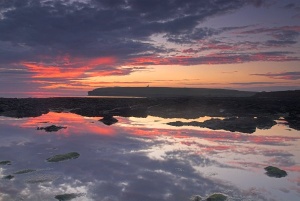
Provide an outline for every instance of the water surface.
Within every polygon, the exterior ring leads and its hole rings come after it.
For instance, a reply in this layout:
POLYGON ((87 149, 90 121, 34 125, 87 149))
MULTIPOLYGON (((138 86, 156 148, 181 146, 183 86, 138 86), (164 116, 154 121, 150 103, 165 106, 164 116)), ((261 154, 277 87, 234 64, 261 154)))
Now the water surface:
MULTIPOLYGON (((229 200, 283 200, 296 201, 300 199, 300 132, 287 127, 284 121, 280 120, 269 130, 257 130, 254 134, 248 134, 219 130, 215 131, 205 128, 184 126, 177 128, 165 123, 177 121, 191 121, 182 119, 167 119, 150 116, 146 118, 131 118, 117 117, 118 123, 108 126, 99 121, 100 117, 85 117, 70 113, 59 113, 51 112, 40 117, 18 119, 14 118, 0 117, 0 161, 9 160, 13 164, 0 166, 0 177, 11 175, 15 176, 12 180, 0 179, 0 200, 55 200, 56 195, 68 193, 76 193, 81 196, 71 200, 105 201, 188 201, 194 195, 199 195, 204 198, 213 193, 218 192, 228 195, 229 200), (288 172, 288 177, 274 178, 266 176, 264 168, 270 165, 280 167, 288 172), (55 163, 50 163, 45 160, 54 155, 75 152, 81 153, 79 158, 55 163), (53 125, 68 127, 55 132, 46 132, 35 128, 53 125), (20 174, 14 174, 20 170, 32 169, 37 171, 20 174)), ((196 121, 204 121, 211 117, 201 117, 196 121)))

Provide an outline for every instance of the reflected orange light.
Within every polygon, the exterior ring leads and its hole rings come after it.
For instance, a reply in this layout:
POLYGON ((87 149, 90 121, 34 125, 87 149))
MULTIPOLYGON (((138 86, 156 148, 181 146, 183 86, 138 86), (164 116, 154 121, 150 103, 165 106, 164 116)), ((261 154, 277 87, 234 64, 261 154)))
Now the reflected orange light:
MULTIPOLYGON (((39 117, 33 118, 26 118, 24 122, 24 123, 21 124, 21 127, 35 127, 33 128, 41 127, 45 127, 51 125, 63 126, 67 127, 66 129, 62 129, 55 134, 61 135, 62 134, 67 136, 69 135, 76 134, 80 134, 84 133, 102 135, 115 135, 116 133, 115 129, 112 127, 107 126, 102 124, 103 123, 98 123, 99 117, 85 118, 79 115, 78 115, 71 113, 62 113, 50 112, 46 114, 39 117)), ((46 133, 43 131, 41 131, 42 134, 46 133)))

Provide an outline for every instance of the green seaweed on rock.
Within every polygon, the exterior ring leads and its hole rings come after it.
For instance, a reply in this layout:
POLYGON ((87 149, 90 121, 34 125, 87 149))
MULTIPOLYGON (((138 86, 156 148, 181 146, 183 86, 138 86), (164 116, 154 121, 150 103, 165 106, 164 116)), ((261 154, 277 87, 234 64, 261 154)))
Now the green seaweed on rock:
POLYGON ((276 167, 272 166, 269 166, 264 168, 267 172, 265 173, 270 177, 272 177, 279 178, 287 176, 287 172, 276 167))
POLYGON ((14 173, 15 174, 24 174, 36 171, 37 170, 31 169, 24 169, 26 170, 22 170, 14 173))
POLYGON ((227 196, 224 195, 220 193, 216 193, 211 195, 205 200, 210 201, 226 201, 227 200, 227 196))
POLYGON ((64 201, 71 200, 75 198, 80 197, 84 195, 83 193, 69 193, 71 194, 66 194, 56 195, 55 198, 56 199, 60 201, 64 201))
POLYGON ((5 179, 10 180, 14 178, 14 176, 12 175, 6 175, 8 176, 4 176, 3 179, 5 179))
POLYGON ((191 197, 190 200, 191 201, 201 201, 202 199, 203 198, 199 195, 195 195, 191 197))
POLYGON ((71 152, 66 154, 61 154, 53 156, 47 159, 45 159, 49 162, 58 162, 71 159, 75 159, 79 157, 80 155, 79 153, 75 152, 71 152))
POLYGON ((0 165, 11 165, 11 161, 0 161, 0 165))

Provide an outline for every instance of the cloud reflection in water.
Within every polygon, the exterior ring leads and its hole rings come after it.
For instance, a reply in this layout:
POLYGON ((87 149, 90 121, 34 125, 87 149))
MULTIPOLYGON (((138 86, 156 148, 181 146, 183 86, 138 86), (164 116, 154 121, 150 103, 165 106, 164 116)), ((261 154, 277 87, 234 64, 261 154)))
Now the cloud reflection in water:
POLYGON ((223 131, 212 131, 208 129, 185 127, 179 129, 164 124, 163 119, 150 117, 145 119, 117 117, 119 122, 112 126, 107 126, 98 121, 98 117, 89 118, 69 113, 57 113, 51 112, 36 118, 13 119, 9 118, 1 118, 0 125, 1 129, 0 160, 12 160, 12 166, 0 166, 0 173, 1 177, 23 169, 37 169, 35 173, 16 175, 14 180, 0 180, 0 199, 5 200, 13 200, 22 198, 26 200, 54 200, 55 195, 66 193, 83 193, 86 195, 73 200, 129 201, 150 201, 187 200, 193 195, 206 196, 214 192, 221 192, 229 195, 231 200, 295 200, 299 195, 299 156, 298 149, 300 136, 296 130, 286 131, 284 126, 276 125, 270 130, 259 130, 253 134, 234 133, 223 131), (274 182, 274 178, 270 178, 265 175, 263 168, 270 164, 276 165, 288 171, 288 176, 274 182), (56 154, 66 153, 77 150, 81 156, 77 159, 51 164, 46 162, 45 159, 56 154), (40 126, 47 126, 51 124, 68 127, 57 132, 49 133, 35 129, 40 126), (42 175, 46 175, 51 179, 45 182, 27 183, 29 179, 37 178, 42 175))

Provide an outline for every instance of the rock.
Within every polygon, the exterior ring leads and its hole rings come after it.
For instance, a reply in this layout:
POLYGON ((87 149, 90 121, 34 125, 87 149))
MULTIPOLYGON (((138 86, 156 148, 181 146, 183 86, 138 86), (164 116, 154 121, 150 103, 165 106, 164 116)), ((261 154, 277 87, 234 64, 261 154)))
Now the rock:
POLYGON ((214 118, 207 120, 203 122, 191 121, 193 122, 180 122, 182 121, 170 122, 166 124, 179 127, 184 126, 190 126, 205 127, 214 130, 225 130, 233 132, 252 133, 256 132, 256 127, 262 129, 269 129, 273 126, 277 124, 276 123, 272 118, 266 117, 260 117, 256 118, 252 117, 232 117, 221 120, 223 119, 218 119, 214 118))
POLYGON ((104 116, 101 120, 98 121, 100 121, 106 125, 110 125, 114 124, 118 122, 118 120, 112 116, 108 115, 104 116))
POLYGON ((42 127, 37 127, 37 130, 45 130, 47 132, 56 132, 60 130, 61 129, 66 129, 67 127, 58 126, 54 125, 50 125, 52 126, 42 127))
POLYGON ((170 122, 166 124, 169 125, 179 127, 186 125, 185 123, 180 121, 175 121, 177 122, 170 122))
POLYGON ((70 153, 58 155, 56 155, 47 159, 45 159, 49 162, 58 162, 71 159, 75 159, 79 157, 80 155, 79 153, 75 152, 70 152, 70 153))
POLYGON ((276 121, 275 122, 272 118, 268 117, 259 117, 256 119, 257 127, 257 128, 262 129, 270 129, 275 125, 277 124, 276 121))
POLYGON ((285 119, 288 123, 289 127, 294 129, 296 130, 300 130, 300 114, 290 113, 289 116, 288 115, 285 119))
POLYGON ((265 173, 270 177, 274 177, 279 178, 287 176, 287 172, 276 167, 272 166, 269 166, 264 168, 267 172, 265 173))
POLYGON ((201 201, 202 199, 203 198, 199 195, 195 195, 191 197, 190 200, 191 201, 201 201))
POLYGON ((4 176, 3 179, 5 179, 10 180, 14 178, 14 176, 12 175, 6 175, 8 176, 4 176))
POLYGON ((59 178, 59 176, 54 174, 34 174, 29 177, 28 178, 28 179, 24 181, 29 184, 37 184, 49 182, 52 182, 59 178))
POLYGON ((0 161, 0 165, 11 165, 11 161, 0 161))
POLYGON ((69 193, 71 194, 66 194, 56 195, 55 198, 56 199, 60 201, 64 201, 71 200, 78 197, 84 196, 84 194, 82 193, 69 193))
POLYGON ((234 117, 230 117, 232 118, 220 119, 213 118, 202 122, 193 121, 191 122, 181 122, 179 121, 167 123, 168 125, 177 126, 190 126, 205 127, 214 130, 224 130, 234 132, 250 133, 254 133, 256 130, 256 122, 254 118, 248 117, 238 117, 240 118, 234 117))
POLYGON ((29 169, 24 169, 26 170, 22 170, 14 173, 15 174, 24 174, 36 171, 37 170, 29 169))
POLYGON ((216 193, 211 195, 205 200, 210 201, 223 201, 227 200, 227 196, 224 195, 219 193, 216 193))

